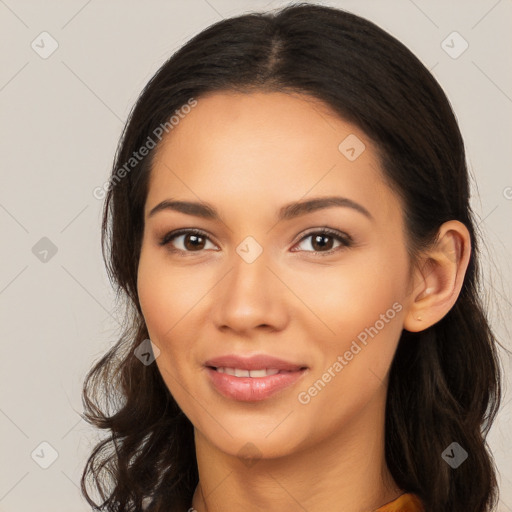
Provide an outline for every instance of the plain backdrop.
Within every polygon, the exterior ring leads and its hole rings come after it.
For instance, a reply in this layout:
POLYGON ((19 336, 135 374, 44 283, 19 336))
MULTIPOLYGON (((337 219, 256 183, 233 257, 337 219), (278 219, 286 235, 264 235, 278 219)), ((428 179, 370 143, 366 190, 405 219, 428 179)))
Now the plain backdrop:
MULTIPOLYGON (((114 296, 101 259, 100 232, 102 201, 93 197, 93 190, 108 179, 115 149, 127 115, 146 82, 169 56, 195 34, 220 19, 246 12, 280 7, 287 2, 229 0, 143 1, 127 0, 79 0, 59 1, 0 0, 0 53, 1 156, 0 221, 2 236, 0 275, 1 353, 0 433, 2 460, 0 467, 0 512, 48 511, 57 512, 84 512, 90 510, 77 488, 85 460, 98 436, 80 417, 82 383, 87 370, 117 339, 120 319, 114 310, 114 296)), ((407 0, 341 0, 322 3, 346 9, 372 20, 407 45, 433 73, 446 92, 458 117, 465 141, 473 182, 472 205, 486 238, 485 285, 494 328, 510 349, 512 177, 510 170, 512 139, 512 73, 509 57, 512 53, 512 2, 508 0, 447 1, 407 0)), ((501 496, 500 511, 512 511, 512 486, 511 395, 507 390, 498 419, 488 439, 500 473, 501 496)), ((510 377, 510 358, 503 354, 503 366, 510 377)))

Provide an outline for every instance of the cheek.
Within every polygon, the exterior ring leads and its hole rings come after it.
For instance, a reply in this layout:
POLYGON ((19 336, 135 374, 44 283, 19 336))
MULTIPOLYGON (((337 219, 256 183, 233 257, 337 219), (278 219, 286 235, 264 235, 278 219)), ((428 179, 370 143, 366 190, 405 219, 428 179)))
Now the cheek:
POLYGON ((178 350, 182 347, 186 346, 187 340, 182 330, 186 324, 187 301, 182 300, 186 290, 183 282, 174 275, 172 280, 159 258, 149 252, 146 254, 142 253, 139 264, 137 282, 139 300, 144 319, 151 341, 160 349, 160 353, 155 362, 162 377, 168 389, 181 406, 185 399, 179 383, 183 381, 183 377, 190 362, 186 360, 190 354, 190 350, 178 350))
POLYGON ((198 357, 195 344, 198 338, 198 331, 207 319, 204 306, 207 302, 205 295, 214 285, 205 273, 198 270, 194 271, 190 266, 171 265, 161 253, 149 250, 146 253, 142 252, 139 264, 137 282, 139 300, 150 339, 160 350, 160 355, 155 361, 170 392, 180 404, 186 402, 187 394, 182 386, 191 387, 191 376, 198 367, 198 357))
POLYGON ((340 413, 344 414, 356 407, 360 407, 371 398, 385 380, 402 331, 404 311, 403 298, 407 283, 407 260, 405 252, 388 253, 382 251, 367 252, 364 259, 355 259, 342 268, 332 269, 320 275, 314 286, 318 293, 307 295, 315 301, 309 303, 330 331, 322 328, 323 336, 317 338, 323 356, 314 373, 305 384, 307 393, 307 386, 313 385, 312 394, 323 395, 312 399, 321 410, 324 406, 333 415, 340 413), (333 400, 342 401, 344 405, 335 411, 328 406, 333 400))
POLYGON ((302 281, 303 295, 309 286, 307 297, 312 309, 329 329, 321 329, 332 343, 341 342, 341 347, 347 340, 351 340, 376 324, 378 330, 390 331, 389 327, 393 324, 395 333, 401 331, 401 318, 400 312, 404 307, 403 303, 407 282, 407 269, 406 260, 400 253, 387 257, 384 253, 366 254, 364 258, 355 258, 346 265, 331 268, 327 271, 316 275, 314 281, 302 281), (311 286, 314 286, 315 293, 311 293, 311 286), (383 322, 387 328, 383 330, 383 322))
POLYGON ((138 296, 141 308, 148 331, 153 342, 159 345, 158 341, 159 335, 164 328, 164 320, 166 317, 163 313, 170 308, 169 298, 172 297, 171 293, 163 294, 164 287, 159 275, 158 267, 154 265, 153 258, 142 251, 139 263, 137 279, 137 284, 138 296))
POLYGON ((298 390, 297 400, 299 404, 296 418, 301 424, 313 426, 322 417, 324 436, 338 432, 342 425, 349 425, 353 418, 361 417, 363 422, 370 428, 377 428, 381 423, 379 403, 384 405, 387 391, 387 377, 402 329, 401 305, 397 302, 393 303, 366 300, 361 302, 361 307, 356 315, 339 314, 332 323, 337 334, 334 341, 327 343, 323 340, 319 346, 323 356, 309 377, 298 390), (372 402, 375 407, 369 407, 372 402))
POLYGON ((142 252, 139 264, 137 282, 139 300, 146 324, 153 341, 163 343, 173 338, 172 334, 187 321, 186 316, 200 300, 203 290, 194 279, 194 273, 187 271, 181 271, 177 269, 170 270, 170 265, 166 264, 165 257, 148 250, 146 253, 142 252))

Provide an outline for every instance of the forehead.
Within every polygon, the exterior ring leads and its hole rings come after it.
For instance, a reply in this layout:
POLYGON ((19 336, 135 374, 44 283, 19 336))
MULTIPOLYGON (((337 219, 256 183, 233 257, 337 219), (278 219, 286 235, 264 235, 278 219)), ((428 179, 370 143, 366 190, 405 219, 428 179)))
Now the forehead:
POLYGON ((367 205, 375 211, 379 207, 388 210, 397 201, 383 180, 375 146, 359 128, 337 116, 329 107, 317 99, 304 95, 273 92, 240 93, 220 92, 198 98, 197 103, 164 138, 158 149, 151 174, 146 213, 157 203, 170 197, 215 203, 221 208, 237 207, 246 209, 252 206, 260 208, 263 202, 276 208, 281 204, 298 200, 304 197, 339 194, 367 205))

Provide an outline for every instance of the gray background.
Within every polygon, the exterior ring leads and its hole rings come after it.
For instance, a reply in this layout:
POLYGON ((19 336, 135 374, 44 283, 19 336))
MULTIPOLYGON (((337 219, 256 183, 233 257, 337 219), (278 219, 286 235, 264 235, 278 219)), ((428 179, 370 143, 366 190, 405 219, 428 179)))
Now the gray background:
MULTIPOLYGON (((100 224, 102 203, 91 192, 108 178, 115 148, 128 113, 144 85, 169 55, 195 34, 217 20, 247 11, 279 7, 287 2, 216 0, 158 1, 99 0, 45 1, 0 0, 0 24, 2 63, 0 70, 1 158, 0 221, 2 236, 0 275, 0 308, 2 336, 0 422, 2 462, 0 472, 0 511, 89 511, 77 488, 87 454, 100 436, 80 419, 82 382, 89 367, 118 339, 121 318, 114 311, 114 297, 103 266, 100 249, 100 224), (51 37, 39 35, 46 30, 59 45, 55 52, 43 59, 40 54, 51 50, 51 37), (48 442, 59 455, 52 463, 52 449, 39 443, 48 442)), ((510 349, 510 280, 512 181, 510 170, 512 138, 512 75, 509 57, 512 53, 512 0, 453 1, 400 0, 392 1, 336 1, 321 3, 341 7, 371 19, 405 43, 435 75, 448 95, 461 125, 474 182, 473 206, 488 242, 484 253, 486 293, 495 329, 510 349), (456 30, 469 45, 461 55, 464 40, 449 35, 456 30)), ((501 474, 501 511, 512 511, 512 477, 511 394, 507 392, 503 408, 488 440, 501 474)), ((503 365, 510 377, 510 357, 503 355, 503 365)))

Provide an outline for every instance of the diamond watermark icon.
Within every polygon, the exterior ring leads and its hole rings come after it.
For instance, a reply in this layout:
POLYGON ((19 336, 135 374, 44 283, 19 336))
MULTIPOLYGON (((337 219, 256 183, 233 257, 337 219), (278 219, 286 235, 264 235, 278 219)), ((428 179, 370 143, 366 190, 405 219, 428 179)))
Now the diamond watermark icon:
POLYGON ((47 469, 55 462, 58 457, 58 453, 49 442, 43 441, 33 450, 31 454, 31 458, 43 469, 47 469))
POLYGON ((146 339, 141 343, 140 343, 134 351, 135 356, 145 365, 147 366, 154 362, 156 358, 160 355, 160 350, 150 339, 146 339))
POLYGON ((261 246, 252 236, 248 236, 237 246, 236 251, 239 255, 245 262, 249 264, 253 262, 262 254, 263 250, 261 246))
POLYGON ((441 456, 445 461, 448 464, 454 469, 458 468, 468 457, 468 453, 456 442, 452 442, 443 452, 441 456))
POLYGON ((349 161, 354 161, 365 151, 366 147, 364 143, 354 134, 350 134, 339 144, 338 149, 349 161))
POLYGON ((452 31, 441 43, 441 48, 453 59, 457 59, 466 51, 469 46, 468 42, 463 38, 461 34, 456 31, 452 31))
POLYGON ((34 51, 43 59, 47 59, 56 51, 59 46, 58 42, 47 32, 43 31, 32 41, 31 46, 34 51))
POLYGON ((47 237, 42 237, 32 248, 32 252, 42 263, 46 263, 57 253, 58 249, 56 245, 47 237))
POLYGON ((237 455, 248 468, 252 467, 260 458, 261 460, 262 455, 261 451, 252 443, 248 442, 240 449, 237 455))

